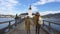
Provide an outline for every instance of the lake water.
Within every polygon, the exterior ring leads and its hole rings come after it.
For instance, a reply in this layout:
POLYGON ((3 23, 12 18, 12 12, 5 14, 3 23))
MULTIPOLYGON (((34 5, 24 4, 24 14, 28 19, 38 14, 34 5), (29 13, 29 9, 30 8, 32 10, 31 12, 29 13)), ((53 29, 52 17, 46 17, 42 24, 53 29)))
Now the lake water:
MULTIPOLYGON (((15 19, 13 18, 0 18, 0 22, 8 21, 13 20, 15 19)), ((3 23, 5 24, 0 24, 0 29, 7 27, 9 23, 3 23)), ((15 23, 14 21, 10 23, 12 24, 11 25, 15 23)))
MULTIPOLYGON (((60 18, 45 18, 44 20, 51 22, 57 23, 60 24, 60 18)), ((55 29, 56 30, 60 31, 60 25, 55 24, 51 23, 51 27, 55 29)), ((48 22, 44 22, 44 24, 48 26, 49 23, 48 22)))

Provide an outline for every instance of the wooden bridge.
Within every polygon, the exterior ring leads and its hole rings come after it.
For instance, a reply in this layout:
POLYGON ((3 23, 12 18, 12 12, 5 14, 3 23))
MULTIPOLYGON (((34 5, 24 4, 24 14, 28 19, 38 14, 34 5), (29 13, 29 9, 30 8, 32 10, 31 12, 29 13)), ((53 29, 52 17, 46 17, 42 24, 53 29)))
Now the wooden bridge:
MULTIPOLYGON (((0 24, 7 23, 8 23, 10 24, 6 27, 2 29, 0 29, 0 34, 27 34, 25 28, 25 23, 24 18, 22 19, 14 20, 2 22, 0 22, 0 24), (12 25, 11 26, 11 22, 14 22, 12 21, 16 22, 12 25), (8 29, 8 31, 6 33, 5 30, 8 29)), ((56 23, 43 20, 43 25, 40 29, 40 34, 60 34, 60 31, 59 31, 55 29, 51 28, 51 24, 53 24, 60 25, 60 24, 58 24, 56 23), (48 26, 44 24, 46 23, 44 22, 48 22, 48 26)), ((35 26, 31 25, 30 32, 31 30, 31 34, 35 34, 35 26)), ((33 22, 32 19, 31 22, 33 22)))

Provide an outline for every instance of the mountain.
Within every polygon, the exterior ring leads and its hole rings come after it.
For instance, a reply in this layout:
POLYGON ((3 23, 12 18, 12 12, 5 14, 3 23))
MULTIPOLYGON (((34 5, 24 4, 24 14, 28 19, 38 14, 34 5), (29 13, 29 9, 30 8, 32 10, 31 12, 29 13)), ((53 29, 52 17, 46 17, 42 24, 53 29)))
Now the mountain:
POLYGON ((50 14, 42 16, 44 17, 47 18, 45 17, 50 18, 60 18, 60 13, 56 13, 54 14, 50 14))
POLYGON ((0 18, 14 18, 16 16, 12 15, 6 15, 0 14, 0 18))

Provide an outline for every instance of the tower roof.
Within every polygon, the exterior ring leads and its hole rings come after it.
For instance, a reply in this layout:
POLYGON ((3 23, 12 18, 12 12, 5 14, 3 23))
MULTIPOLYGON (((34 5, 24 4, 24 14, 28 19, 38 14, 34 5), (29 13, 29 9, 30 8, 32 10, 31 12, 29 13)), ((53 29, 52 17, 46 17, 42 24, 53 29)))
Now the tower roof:
POLYGON ((31 10, 31 6, 30 4, 29 10, 31 10))

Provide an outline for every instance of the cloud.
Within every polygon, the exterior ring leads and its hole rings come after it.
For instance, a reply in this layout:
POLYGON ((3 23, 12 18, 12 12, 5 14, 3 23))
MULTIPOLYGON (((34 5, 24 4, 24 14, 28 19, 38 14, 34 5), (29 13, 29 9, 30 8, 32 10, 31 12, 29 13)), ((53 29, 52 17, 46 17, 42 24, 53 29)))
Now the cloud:
POLYGON ((44 15, 51 14, 60 13, 60 11, 45 11, 43 12, 38 12, 42 15, 44 15))
POLYGON ((35 6, 31 6, 32 8, 32 12, 34 12, 38 11, 38 8, 35 6))
POLYGON ((45 11, 41 12, 43 11, 38 11, 38 8, 37 7, 32 5, 32 12, 34 13, 38 12, 42 15, 52 14, 59 13, 60 13, 60 10, 56 11, 45 11))
POLYGON ((0 14, 15 14, 17 12, 13 9, 15 8, 14 5, 15 7, 18 3, 18 1, 17 0, 0 0, 0 14))
POLYGON ((16 13, 12 11, 8 12, 10 11, 4 12, 6 11, 0 11, 0 14, 9 15, 15 15, 16 13))
MULTIPOLYGON (((34 3, 32 3, 33 6, 42 5, 53 2, 60 2, 60 0, 40 0, 34 3)), ((42 12, 39 11, 41 15, 45 15, 50 14, 60 13, 60 11, 42 11, 44 12, 40 11, 42 12)), ((37 6, 36 9, 38 10, 37 6)))
POLYGON ((32 4, 33 5, 43 5, 47 3, 56 2, 60 2, 60 0, 41 0, 37 2, 32 4))

